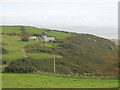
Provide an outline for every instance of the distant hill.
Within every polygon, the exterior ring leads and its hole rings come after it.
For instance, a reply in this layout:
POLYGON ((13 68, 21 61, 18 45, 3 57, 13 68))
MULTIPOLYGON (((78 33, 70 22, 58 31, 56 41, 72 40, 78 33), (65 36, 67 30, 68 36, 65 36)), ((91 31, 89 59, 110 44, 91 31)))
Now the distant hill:
MULTIPOLYGON (((31 69, 35 69, 35 70, 40 72, 41 71, 53 73, 53 58, 56 58, 56 73, 59 74, 84 75, 89 74, 87 75, 103 76, 107 76, 116 77, 117 75, 118 66, 117 53, 118 48, 116 44, 110 40, 92 35, 88 34, 80 34, 68 32, 54 30, 54 31, 47 29, 24 26, 4 26, 2 27, 3 29, 2 33, 3 35, 3 39, 2 44, 3 42, 3 48, 8 52, 4 54, 3 55, 3 60, 7 62, 6 64, 8 65, 5 69, 6 73, 10 70, 12 72, 21 72, 21 70, 31 69), (49 36, 53 36, 57 39, 54 41, 52 41, 44 43, 39 41, 31 41, 25 42, 21 41, 20 37, 21 31, 21 27, 25 27, 23 28, 31 35, 29 36, 34 36, 37 34, 41 34, 49 36)), ((37 36, 35 37, 39 38, 41 37, 37 36)))

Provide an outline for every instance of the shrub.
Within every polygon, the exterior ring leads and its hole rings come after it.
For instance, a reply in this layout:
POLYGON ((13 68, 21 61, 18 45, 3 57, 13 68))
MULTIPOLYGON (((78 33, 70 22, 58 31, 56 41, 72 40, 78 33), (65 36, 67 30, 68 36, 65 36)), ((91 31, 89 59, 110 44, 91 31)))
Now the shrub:
POLYGON ((27 38, 22 38, 22 41, 29 41, 29 39, 27 38))
POLYGON ((28 73, 37 72, 37 69, 35 67, 31 66, 24 66, 24 67, 20 65, 14 65, 12 64, 7 67, 5 67, 5 72, 12 73, 28 73))
POLYGON ((63 41, 53 41, 53 43, 63 43, 63 41))

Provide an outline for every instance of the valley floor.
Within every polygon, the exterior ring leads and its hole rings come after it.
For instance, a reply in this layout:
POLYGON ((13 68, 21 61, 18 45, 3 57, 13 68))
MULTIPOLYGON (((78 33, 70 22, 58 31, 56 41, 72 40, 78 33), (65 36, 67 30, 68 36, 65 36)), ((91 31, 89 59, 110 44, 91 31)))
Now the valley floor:
POLYGON ((63 77, 51 75, 34 74, 11 74, 6 73, 2 74, 2 82, 3 88, 117 88, 118 86, 118 80, 116 79, 109 79, 93 78, 83 78, 67 77, 63 77))

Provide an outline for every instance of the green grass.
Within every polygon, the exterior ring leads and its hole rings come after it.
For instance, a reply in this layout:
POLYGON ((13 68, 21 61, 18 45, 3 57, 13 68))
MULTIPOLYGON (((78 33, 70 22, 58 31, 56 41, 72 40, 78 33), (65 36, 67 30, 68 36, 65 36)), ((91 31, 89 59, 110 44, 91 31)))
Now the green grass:
MULTIPOLYGON (((17 33, 15 34, 20 34, 21 32, 21 27, 19 26, 2 26, 2 33, 8 34, 17 33)), ((24 28, 27 32, 31 34, 34 33, 40 34, 47 30, 47 29, 42 28, 28 27, 24 27, 24 28)), ((1 26, 0 25, 0 27, 1 27, 1 26)))
POLYGON ((93 78, 83 78, 67 77, 60 77, 52 75, 48 75, 34 74, 3 74, 3 80, 2 78, 3 84, 2 82, 3 88, 117 88, 118 86, 118 80, 114 79, 105 79, 95 78, 97 79, 93 78))
POLYGON ((4 48, 9 51, 8 52, 7 54, 3 54, 2 56, 4 61, 5 59, 8 63, 9 62, 22 58, 24 58, 24 53, 22 51, 23 47, 25 46, 27 42, 23 42, 19 40, 21 39, 17 36, 13 36, 3 35, 2 37, 2 41, 7 45, 3 45, 3 49, 4 48))
MULTIPOLYGON (((1 26, 0 27, 2 27, 2 33, 7 34, 13 34, 11 33, 21 34, 21 26, 1 26)), ((46 34, 49 36, 54 36, 58 39, 64 39, 73 35, 69 33, 58 32, 56 31, 51 31, 46 34)), ((24 28, 27 32, 31 34, 36 33, 37 34, 41 34, 48 29, 43 28, 29 27, 25 26, 24 28)))
MULTIPOLYGON (((8 62, 8 63, 12 61, 19 60, 17 59, 25 58, 25 56, 23 50, 24 46, 27 45, 32 44, 36 44, 36 43, 40 45, 41 46, 51 47, 55 47, 57 44, 42 43, 38 41, 34 41, 24 42, 19 40, 21 40, 20 37, 16 36, 3 35, 2 37, 3 45, 4 43, 3 48, 5 48, 8 52, 9 53, 5 54, 2 55, 3 59, 4 60, 8 62)), ((39 59, 51 58, 56 57, 54 58, 58 58, 62 57, 58 55, 54 55, 43 53, 41 54, 36 53, 28 55, 32 57, 32 58, 39 59)))
POLYGON ((25 29, 28 33, 32 34, 33 33, 40 34, 44 32, 45 31, 47 30, 43 28, 41 28, 29 27, 25 27, 25 29))
MULTIPOLYGON (((13 26, 15 27, 9 26, 2 26, 2 33, 9 34, 13 33, 20 34, 21 33, 20 28, 19 26, 13 26)), ((0 27, 1 27, 1 26, 0 25, 0 27)))
POLYGON ((49 36, 53 36, 57 38, 58 39, 64 39, 69 37, 73 35, 69 33, 58 32, 54 31, 51 31, 46 34, 49 36))
POLYGON ((54 58, 62 58, 62 56, 58 55, 54 55, 46 53, 28 53, 30 54, 26 54, 33 59, 41 59, 54 58))

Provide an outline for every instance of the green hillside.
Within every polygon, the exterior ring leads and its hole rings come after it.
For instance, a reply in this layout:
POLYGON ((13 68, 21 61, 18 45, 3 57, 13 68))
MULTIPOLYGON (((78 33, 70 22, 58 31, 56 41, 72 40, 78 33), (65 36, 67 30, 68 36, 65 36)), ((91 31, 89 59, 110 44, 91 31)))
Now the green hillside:
POLYGON ((26 42, 21 42, 19 37, 17 36, 16 36, 2 35, 3 48, 4 48, 9 52, 7 54, 3 54, 2 56, 4 61, 5 60, 8 62, 22 58, 24 58, 24 53, 22 51, 23 47, 25 46, 26 42))
MULTIPOLYGON (((6 54, 1 55, 3 56, 3 60, 7 60, 7 62, 10 62, 18 59, 25 58, 24 52, 23 52, 25 44, 26 45, 37 44, 41 44, 39 45, 49 47, 54 47, 55 44, 42 44, 41 42, 37 42, 33 41, 25 42, 20 41, 20 37, 18 36, 3 35, 2 34, 3 48, 7 49, 8 53, 6 54)), ((36 53, 32 54, 28 54, 28 55, 36 58, 43 59, 50 57, 50 58, 55 57, 61 57, 58 55, 59 56, 55 55, 52 55, 44 53, 38 54, 39 53, 36 53)))
POLYGON ((61 32, 54 31, 50 31, 46 34, 49 36, 53 36, 57 38, 58 39, 64 39, 69 37, 73 35, 69 33, 66 33, 68 34, 61 32))
POLYGON ((2 26, 2 33, 9 34, 13 33, 20 34, 21 33, 20 28, 19 26, 11 26, 13 27, 9 26, 2 26))
MULTIPOLYGON (((2 33, 7 34, 21 34, 21 26, 1 26, 0 27, 2 27, 2 33)), ((27 32, 31 34, 36 33, 40 34, 47 30, 48 29, 40 28, 41 29, 37 28, 28 26, 25 26, 24 28, 27 32)))
POLYGON ((4 70, 2 71, 7 72, 15 72, 19 73, 23 71, 24 72, 31 72, 31 70, 34 70, 38 72, 41 71, 46 72, 53 73, 53 58, 57 59, 56 60, 56 74, 60 74, 75 75, 83 76, 87 74, 89 76, 93 76, 100 77, 98 76, 108 77, 106 76, 113 77, 117 77, 117 73, 118 67, 117 62, 118 64, 117 57, 117 45, 115 45, 112 41, 89 34, 80 34, 65 32, 46 29, 24 26, 3 26, 2 35, 3 39, 2 44, 3 44, 3 48, 8 53, 3 53, 3 61, 5 61, 4 66, 6 66, 4 70), (30 35, 28 36, 33 36, 38 38, 42 38, 37 34, 51 36, 56 38, 56 40, 47 42, 43 42, 39 40, 38 41, 34 40, 25 41, 21 41, 21 33, 23 28, 30 35))
POLYGON ((49 75, 33 74, 3 74, 3 88, 117 88, 118 86, 118 80, 116 79, 107 79, 93 78, 95 79, 91 78, 82 78, 68 77, 64 77, 49 75))

